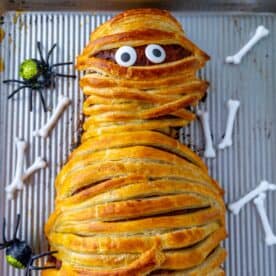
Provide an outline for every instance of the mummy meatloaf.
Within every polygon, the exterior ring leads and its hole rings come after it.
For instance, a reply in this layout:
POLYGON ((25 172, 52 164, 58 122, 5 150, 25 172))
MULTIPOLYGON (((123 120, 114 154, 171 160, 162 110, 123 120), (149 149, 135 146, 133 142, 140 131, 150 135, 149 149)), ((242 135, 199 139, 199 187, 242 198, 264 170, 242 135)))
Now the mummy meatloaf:
POLYGON ((185 125, 196 117, 188 108, 196 105, 205 94, 207 83, 195 77, 197 70, 204 66, 209 57, 188 39, 177 21, 166 11, 147 9, 127 11, 115 17, 95 30, 91 35, 90 42, 78 58, 77 68, 86 72, 80 83, 86 98, 83 107, 85 118, 81 145, 72 152, 67 164, 63 167, 56 180, 56 203, 55 208, 46 225, 45 230, 52 250, 57 250, 56 259, 57 269, 45 271, 43 275, 204 275, 224 275, 220 267, 226 256, 225 250, 219 244, 226 236, 224 219, 225 207, 221 196, 222 191, 217 184, 209 175, 206 167, 201 159, 188 148, 172 137, 172 130, 185 125))

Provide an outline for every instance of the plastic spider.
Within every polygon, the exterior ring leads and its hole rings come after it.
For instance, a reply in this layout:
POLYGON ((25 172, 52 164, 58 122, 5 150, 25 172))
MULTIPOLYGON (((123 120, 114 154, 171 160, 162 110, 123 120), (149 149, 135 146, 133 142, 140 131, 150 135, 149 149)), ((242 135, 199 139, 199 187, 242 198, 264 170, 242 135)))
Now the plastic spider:
POLYGON ((32 111, 32 105, 33 91, 37 91, 40 97, 43 107, 43 108, 46 113, 46 105, 45 100, 42 93, 43 90, 55 86, 55 77, 77 78, 73 75, 61 74, 54 71, 55 67, 67 65, 72 65, 74 62, 68 62, 58 63, 50 65, 49 62, 51 56, 57 44, 54 44, 50 50, 47 55, 45 60, 42 54, 41 43, 37 41, 37 46, 40 58, 40 60, 34 59, 28 59, 22 62, 20 66, 20 71, 19 73, 23 80, 24 81, 12 79, 8 80, 4 80, 3 83, 17 83, 22 85, 12 92, 7 98, 10 99, 21 90, 27 88, 31 89, 29 96, 29 101, 30 111, 32 111))
POLYGON ((32 270, 42 270, 56 268, 55 266, 44 266, 40 267, 36 266, 33 266, 33 262, 45 256, 50 256, 58 251, 51 251, 36 255, 33 254, 32 249, 27 243, 26 241, 22 241, 16 237, 20 222, 20 216, 18 213, 17 218, 16 226, 13 235, 13 239, 8 241, 7 242, 5 234, 6 222, 4 217, 2 229, 3 233, 2 232, 3 243, 0 243, 0 250, 6 249, 5 253, 7 262, 12 266, 18 269, 25 269, 25 276, 29 276, 32 270))

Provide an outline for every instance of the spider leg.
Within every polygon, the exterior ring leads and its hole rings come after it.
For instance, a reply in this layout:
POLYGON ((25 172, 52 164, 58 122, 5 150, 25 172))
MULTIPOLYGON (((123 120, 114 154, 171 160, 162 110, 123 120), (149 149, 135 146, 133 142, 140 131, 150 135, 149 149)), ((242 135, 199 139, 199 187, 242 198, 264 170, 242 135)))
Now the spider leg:
POLYGON ((56 269, 56 266, 46 266, 40 267, 34 266, 30 266, 29 270, 35 270, 36 271, 50 269, 56 269))
POLYGON ((5 244, 0 244, 0 250, 7 248, 7 245, 5 244))
POLYGON ((58 252, 56 251, 48 251, 50 252, 46 252, 36 255, 32 256, 27 265, 26 269, 25 276, 29 276, 31 271, 34 270, 42 270, 56 268, 56 266, 45 266, 41 267, 33 266, 33 262, 38 259, 43 257, 52 255, 53 254, 58 252))
POLYGON ((43 106, 44 112, 48 111, 47 110, 47 109, 46 105, 45 100, 42 94, 42 90, 41 89, 39 90, 38 91, 40 98, 41 101, 43 106))
POLYGON ((29 87, 26 85, 24 86, 22 86, 17 89, 11 93, 8 97, 8 99, 12 98, 15 94, 19 92, 20 90, 29 87))
POLYGON ((3 218, 2 233, 3 244, 4 242, 3 246, 6 242, 7 243, 5 232, 6 232, 6 218, 3 218))
POLYGON ((32 89, 29 95, 29 109, 32 113, 33 107, 33 92, 32 89))
POLYGON ((5 236, 6 228, 6 220, 4 217, 3 221, 2 230, 2 235, 3 243, 0 243, 0 250, 4 249, 8 247, 10 243, 6 240, 6 234, 5 236))
POLYGON ((54 75, 61 77, 74 78, 76 78, 76 75, 72 75, 62 74, 57 73, 54 75))
POLYGON ((37 255, 32 256, 32 260, 30 264, 31 265, 32 265, 33 261, 46 256, 49 256, 58 252, 59 251, 47 251, 49 252, 45 252, 37 255))
POLYGON ((40 58, 42 63, 46 64, 45 60, 44 59, 42 54, 41 43, 39 40, 37 43, 37 46, 40 58))
POLYGON ((46 61, 48 65, 49 64, 49 60, 51 55, 52 55, 53 51, 57 45, 56 42, 49 51, 47 55, 46 61))
POLYGON ((59 66, 69 65, 73 65, 75 63, 71 62, 66 62, 62 63, 57 63, 50 66, 50 68, 58 67, 59 66))
POLYGON ((18 230, 20 222, 20 218, 21 218, 20 214, 17 214, 17 218, 16 225, 13 236, 13 240, 17 239, 16 238, 16 237, 18 230))
POLYGON ((14 83, 25 84, 25 82, 23 81, 11 79, 7 80, 5 80, 2 82, 6 84, 10 83, 14 83))
POLYGON ((28 263, 25 273, 25 276, 30 276, 31 275, 30 271, 31 273, 30 266, 28 263))

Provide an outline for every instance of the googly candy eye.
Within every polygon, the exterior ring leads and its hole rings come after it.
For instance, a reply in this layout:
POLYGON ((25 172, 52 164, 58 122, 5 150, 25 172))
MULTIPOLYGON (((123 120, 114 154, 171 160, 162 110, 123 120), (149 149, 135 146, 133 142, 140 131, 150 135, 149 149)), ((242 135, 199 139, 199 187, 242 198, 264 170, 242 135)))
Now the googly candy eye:
POLYGON ((122 46, 116 51, 115 56, 116 63, 120 65, 120 66, 127 67, 134 65, 137 59, 137 54, 134 48, 129 46, 122 46))
POLYGON ((145 52, 146 57, 152 62, 155 63, 162 63, 166 58, 166 53, 164 49, 160 45, 154 44, 150 44, 146 47, 145 52))

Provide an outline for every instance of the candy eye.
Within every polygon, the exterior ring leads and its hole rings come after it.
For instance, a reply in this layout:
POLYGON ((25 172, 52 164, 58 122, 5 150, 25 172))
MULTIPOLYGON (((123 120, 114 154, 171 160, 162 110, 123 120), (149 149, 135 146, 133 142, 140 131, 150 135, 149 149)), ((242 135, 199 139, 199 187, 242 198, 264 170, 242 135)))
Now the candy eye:
POLYGON ((166 53, 164 49, 159 45, 155 44, 151 44, 147 46, 145 50, 146 57, 152 62, 155 63, 161 63, 165 60, 166 56, 166 53))
POLYGON ((116 62, 121 66, 128 67, 134 65, 137 59, 137 54, 134 48, 133 48, 129 46, 122 46, 116 51, 115 58, 116 62))

